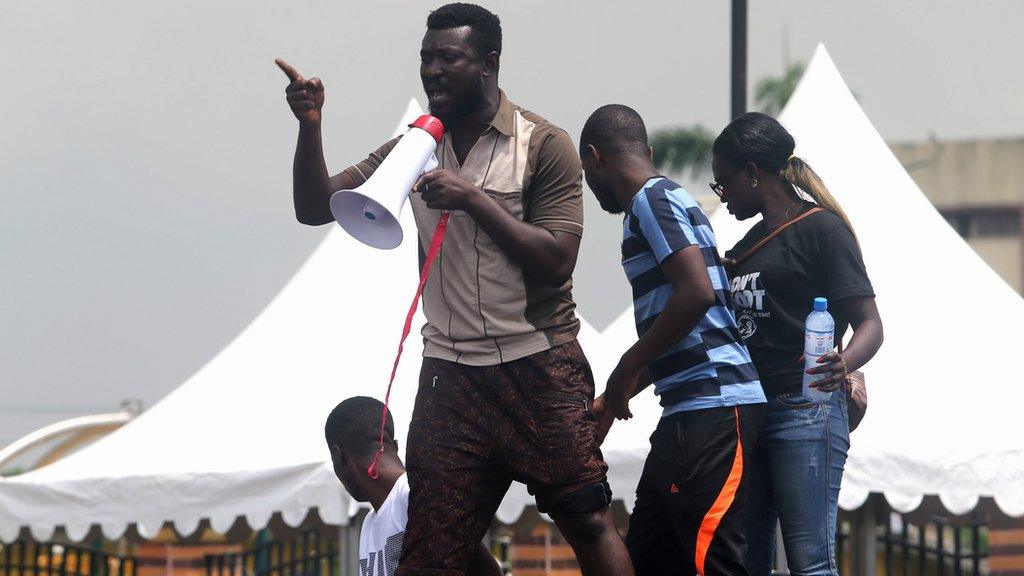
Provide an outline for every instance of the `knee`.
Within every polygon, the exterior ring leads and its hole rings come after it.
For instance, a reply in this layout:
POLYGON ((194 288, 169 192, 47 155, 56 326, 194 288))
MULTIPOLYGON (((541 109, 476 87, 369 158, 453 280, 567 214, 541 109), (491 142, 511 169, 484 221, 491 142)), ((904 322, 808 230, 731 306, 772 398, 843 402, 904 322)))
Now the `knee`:
POLYGON ((610 532, 615 532, 609 509, 612 494, 606 480, 582 488, 564 496, 559 500, 548 511, 565 537, 572 545, 599 541, 610 532))
POLYGON ((568 513, 552 514, 556 524, 563 535, 571 544, 583 544, 600 542, 607 534, 616 532, 607 509, 582 513, 568 513))

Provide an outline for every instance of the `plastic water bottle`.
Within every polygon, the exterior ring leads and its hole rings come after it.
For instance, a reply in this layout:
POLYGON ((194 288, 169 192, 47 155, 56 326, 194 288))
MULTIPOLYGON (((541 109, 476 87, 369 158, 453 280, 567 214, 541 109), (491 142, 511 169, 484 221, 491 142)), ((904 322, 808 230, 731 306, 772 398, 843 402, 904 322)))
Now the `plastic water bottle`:
POLYGON ((807 370, 818 365, 818 358, 832 351, 834 344, 834 319, 828 311, 828 299, 818 296, 814 301, 813 311, 807 316, 805 323, 805 361, 802 385, 802 394, 805 399, 814 402, 824 402, 830 399, 831 392, 825 392, 808 386, 812 383, 825 378, 829 374, 807 374, 807 370))

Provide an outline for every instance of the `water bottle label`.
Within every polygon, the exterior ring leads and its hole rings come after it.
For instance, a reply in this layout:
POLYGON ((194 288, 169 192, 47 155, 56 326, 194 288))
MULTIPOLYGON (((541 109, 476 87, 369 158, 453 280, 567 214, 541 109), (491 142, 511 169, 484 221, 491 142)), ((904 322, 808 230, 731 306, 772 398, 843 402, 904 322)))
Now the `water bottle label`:
POLYGON ((809 330, 805 332, 805 354, 809 355, 820 356, 828 353, 833 349, 834 339, 834 334, 831 332, 817 332, 809 330))

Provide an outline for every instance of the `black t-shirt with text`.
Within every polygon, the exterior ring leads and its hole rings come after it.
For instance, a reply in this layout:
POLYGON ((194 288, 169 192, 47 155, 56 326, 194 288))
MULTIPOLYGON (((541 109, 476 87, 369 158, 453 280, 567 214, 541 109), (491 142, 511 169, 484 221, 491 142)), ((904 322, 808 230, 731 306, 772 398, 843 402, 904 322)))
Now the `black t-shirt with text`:
MULTIPOLYGON (((826 210, 809 216, 786 229, 738 267, 729 270, 731 292, 740 331, 750 352, 766 395, 771 396, 801 391, 803 365, 799 360, 804 348, 804 321, 813 308, 813 299, 818 296, 829 298, 829 310, 836 322, 835 339, 840 342, 849 324, 834 304, 846 298, 875 296, 857 243, 843 221, 832 212, 826 210)), ((760 221, 725 255, 729 258, 738 258, 771 232, 760 221)), ((808 202, 802 212, 816 207, 808 202)))

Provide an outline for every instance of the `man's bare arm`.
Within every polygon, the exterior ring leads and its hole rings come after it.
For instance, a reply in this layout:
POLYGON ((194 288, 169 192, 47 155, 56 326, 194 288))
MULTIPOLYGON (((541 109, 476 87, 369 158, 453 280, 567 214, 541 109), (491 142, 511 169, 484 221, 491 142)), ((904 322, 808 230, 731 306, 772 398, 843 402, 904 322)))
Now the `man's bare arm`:
POLYGON ((278 58, 275 62, 287 76, 290 82, 286 89, 286 96, 290 107, 299 122, 299 131, 293 167, 293 200, 297 221, 309 225, 321 225, 334 221, 329 208, 330 197, 335 191, 353 187, 355 183, 346 173, 342 172, 331 177, 328 172, 323 152, 321 124, 321 112, 325 97, 323 85, 319 78, 305 79, 293 66, 278 58))

